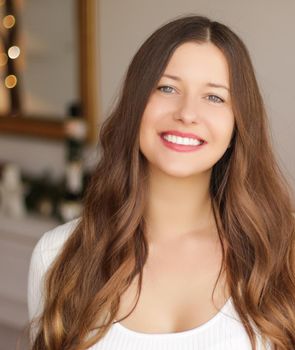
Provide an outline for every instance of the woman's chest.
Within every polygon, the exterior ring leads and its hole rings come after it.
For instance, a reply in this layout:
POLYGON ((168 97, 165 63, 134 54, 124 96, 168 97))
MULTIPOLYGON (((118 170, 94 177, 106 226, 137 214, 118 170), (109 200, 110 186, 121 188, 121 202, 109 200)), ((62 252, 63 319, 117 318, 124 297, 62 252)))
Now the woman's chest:
MULTIPOLYGON (((222 307, 228 297, 228 293, 226 290, 225 278, 223 274, 216 286, 213 302, 211 298, 215 283, 217 279, 221 265, 221 255, 208 251, 206 255, 204 251, 199 257, 192 254, 181 254, 181 252, 173 257, 169 254, 160 256, 152 255, 144 267, 141 292, 137 305, 132 313, 124 320, 119 323, 124 326, 135 331, 147 333, 164 333, 179 332, 194 328, 208 321, 218 313, 218 308, 222 307)), ((117 320, 127 315, 135 304, 138 278, 135 278, 132 284, 121 297, 119 310, 116 317, 117 320)))

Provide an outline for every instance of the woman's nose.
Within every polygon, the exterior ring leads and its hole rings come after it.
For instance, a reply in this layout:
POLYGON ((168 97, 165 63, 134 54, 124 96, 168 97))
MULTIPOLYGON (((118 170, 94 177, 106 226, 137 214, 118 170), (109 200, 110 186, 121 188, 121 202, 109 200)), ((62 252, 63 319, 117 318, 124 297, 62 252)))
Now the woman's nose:
POLYGON ((201 112, 199 101, 198 103, 198 98, 194 96, 188 96, 184 98, 183 98, 180 104, 179 103, 179 107, 175 113, 175 119, 182 121, 185 124, 198 123, 200 119, 200 110, 201 112))

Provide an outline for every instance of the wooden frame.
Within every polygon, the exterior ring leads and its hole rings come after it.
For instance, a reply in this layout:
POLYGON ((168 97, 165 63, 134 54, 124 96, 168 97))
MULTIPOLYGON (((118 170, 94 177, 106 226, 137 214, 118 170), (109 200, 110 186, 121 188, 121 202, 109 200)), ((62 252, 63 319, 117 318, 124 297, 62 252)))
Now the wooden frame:
MULTIPOLYGON (((87 142, 92 144, 97 141, 99 124, 98 105, 99 105, 96 80, 97 76, 96 66, 98 58, 96 55, 96 45, 98 45, 96 38, 96 18, 97 14, 96 7, 99 3, 95 0, 72 0, 76 2, 76 10, 78 18, 79 48, 79 79, 81 102, 83 109, 83 117, 85 118, 87 126, 87 142)), ((34 117, 10 116, 0 117, 0 134, 14 134, 52 139, 61 140, 66 138, 65 124, 64 120, 40 119, 34 117)))

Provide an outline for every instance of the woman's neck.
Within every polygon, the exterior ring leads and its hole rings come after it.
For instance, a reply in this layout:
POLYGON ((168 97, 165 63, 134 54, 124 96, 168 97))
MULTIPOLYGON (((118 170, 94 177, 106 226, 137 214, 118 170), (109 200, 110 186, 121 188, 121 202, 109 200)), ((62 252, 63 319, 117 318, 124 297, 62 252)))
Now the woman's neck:
POLYGON ((151 169, 149 179, 149 185, 148 200, 146 212, 147 232, 147 237, 150 242, 160 242, 199 235, 201 238, 215 227, 215 223, 211 204, 211 200, 209 191, 210 177, 210 172, 199 174, 191 177, 183 178, 178 178, 172 177, 156 169, 151 169))

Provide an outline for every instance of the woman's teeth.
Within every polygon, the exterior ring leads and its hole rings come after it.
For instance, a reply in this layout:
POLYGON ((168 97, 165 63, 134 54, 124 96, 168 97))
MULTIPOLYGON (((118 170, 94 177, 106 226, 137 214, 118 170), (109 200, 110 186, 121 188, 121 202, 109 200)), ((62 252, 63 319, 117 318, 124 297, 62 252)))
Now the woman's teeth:
POLYGON ((200 141, 190 138, 182 137, 171 135, 164 135, 163 138, 169 142, 182 145, 199 145, 203 143, 204 142, 200 141))

